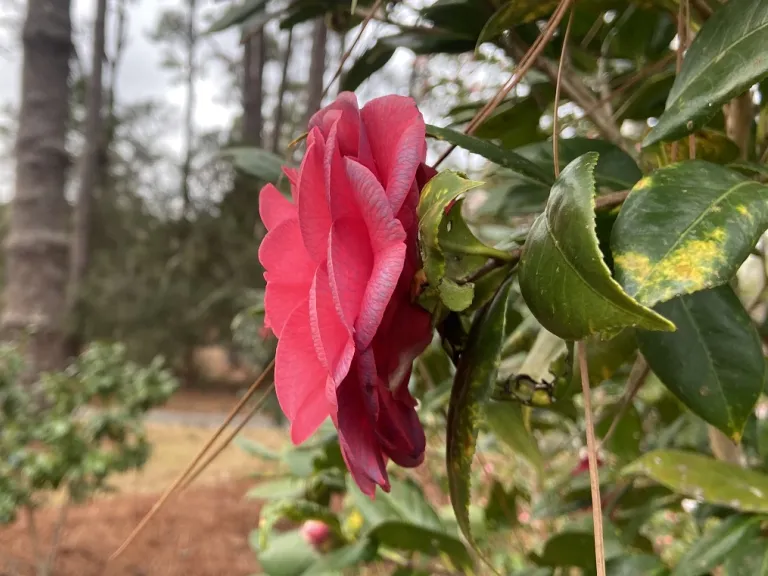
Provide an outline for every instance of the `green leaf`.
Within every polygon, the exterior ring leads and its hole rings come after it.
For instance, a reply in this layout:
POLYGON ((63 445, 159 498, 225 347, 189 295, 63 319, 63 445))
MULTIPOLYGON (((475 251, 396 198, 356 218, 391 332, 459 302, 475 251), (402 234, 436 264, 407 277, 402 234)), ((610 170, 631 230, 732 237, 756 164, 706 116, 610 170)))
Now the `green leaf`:
MULTIPOLYGON (((594 547, 594 535, 590 532, 564 531, 549 538, 545 545, 541 555, 533 558, 536 563, 542 566, 559 567, 576 567, 588 570, 594 570, 596 562, 594 547)), ((612 559, 622 554, 621 546, 608 530, 604 536, 605 552, 606 560, 612 559)))
POLYGON ((515 454, 523 457, 541 473, 543 464, 537 441, 525 426, 521 404, 489 401, 485 407, 485 416, 486 422, 491 431, 502 441, 510 447, 515 454))
POLYGON ((515 488, 508 490, 505 489, 503 484, 495 478, 490 490, 488 500, 484 512, 484 521, 490 530, 497 530, 503 527, 512 527, 518 524, 517 511, 517 498, 518 494, 515 488))
POLYGON ((238 446, 250 455, 256 456, 265 460, 276 461, 281 460, 281 454, 253 441, 245 438, 236 438, 235 441, 238 446))
POLYGON ((459 361, 450 400, 447 424, 446 462, 451 502, 461 531, 473 547, 477 550, 477 546, 472 536, 468 510, 470 498, 470 469, 476 446, 479 425, 482 420, 484 406, 488 401, 496 381, 501 357, 501 349, 507 335, 507 315, 512 306, 512 277, 501 286, 491 303, 478 314, 470 331, 467 347, 459 361))
POLYGON ((448 309, 457 312, 470 308, 474 298, 474 284, 463 280, 479 269, 492 257, 501 261, 511 259, 509 254, 486 245, 479 241, 468 227, 461 214, 462 204, 460 196, 480 184, 464 179, 455 172, 445 171, 435 176, 423 188, 417 208, 421 246, 424 269, 429 285, 428 289, 437 294, 448 309))
POLYGON ((230 158, 237 169, 266 182, 277 182, 282 176, 282 166, 287 163, 280 157, 266 150, 252 147, 232 147, 222 151, 222 156, 230 158))
POLYGON ((368 533, 368 537, 377 541, 383 546, 394 549, 412 552, 419 552, 432 556, 447 555, 458 568, 465 569, 471 569, 473 565, 472 558, 461 540, 442 531, 438 531, 401 521, 384 521, 368 533))
POLYGON ((639 331, 637 335, 640 349, 653 371, 667 388, 694 413, 738 442, 748 419, 764 388, 765 368, 760 338, 749 316, 731 287, 726 285, 713 289, 699 292, 658 305, 656 309, 674 322, 678 329, 675 333, 665 334, 639 331))
POLYGON ((762 233, 768 228, 768 188, 729 169, 701 161, 687 161, 660 169, 637 184, 624 203, 612 231, 612 249, 617 279, 627 293, 646 306, 652 306, 658 302, 728 282, 746 258, 762 233))
POLYGON ((623 469, 621 473, 625 475, 645 475, 662 484, 679 494, 713 504, 724 506, 744 512, 768 513, 768 476, 739 466, 694 453, 675 450, 658 450, 646 454, 623 469))
POLYGON ((504 149, 484 140, 447 128, 441 128, 427 124, 427 135, 440 140, 446 141, 471 152, 479 155, 501 166, 512 170, 544 184, 551 184, 553 178, 543 169, 515 152, 504 149))
POLYGON ((708 531, 690 547, 680 560, 671 576, 701 576, 708 573, 722 563, 733 550, 745 541, 754 538, 759 532, 760 519, 753 516, 734 515, 726 519, 713 529, 708 531))
POLYGON ((674 140, 704 125, 726 101, 744 92, 752 85, 768 75, 768 59, 764 57, 765 47, 768 42, 768 4, 762 0, 732 0, 716 10, 699 31, 686 53, 682 66, 667 100, 666 110, 646 138, 643 144, 647 146, 661 140, 674 140))
POLYGON ((343 76, 341 80, 340 85, 342 91, 354 91, 368 78, 387 64, 394 54, 396 49, 381 42, 377 42, 376 44, 367 50, 356 59, 354 63, 343 76))
POLYGON ((299 576, 320 558, 319 553, 309 544, 303 538, 299 530, 292 531, 274 535, 270 538, 269 546, 265 548, 259 547, 259 531, 255 530, 251 533, 249 540, 251 547, 258 551, 258 559, 262 569, 270 576, 299 576))
POLYGON ((436 511, 426 499, 420 486, 410 479, 400 480, 392 479, 390 493, 383 493, 377 496, 384 503, 388 504, 397 517, 410 523, 440 531, 444 531, 443 525, 436 511))
POLYGON ((743 542, 725 558, 724 566, 723 567, 725 576, 740 576, 744 575, 761 576, 768 576, 768 544, 764 538, 757 537, 749 541, 743 542))
POLYGON ((601 254, 595 229, 594 199, 595 183, 593 174, 598 158, 597 153, 592 152, 579 157, 566 167, 552 189, 545 212, 536 219, 527 237, 519 267, 520 288, 527 305, 540 323, 549 331, 565 340, 578 340, 595 334, 616 332, 625 327, 638 326, 652 330, 673 330, 674 326, 660 315, 640 305, 624 292, 611 276, 601 254))
POLYGON ((298 497, 305 493, 308 486, 307 480, 302 478, 287 477, 269 481, 261 482, 247 492, 246 497, 250 499, 276 500, 281 499, 298 497))
POLYGON ((267 0, 246 0, 241 3, 232 3, 227 9, 225 13, 208 28, 205 34, 209 34, 221 31, 244 22, 250 18, 256 13, 264 9, 267 0))
MULTIPOLYGON (((721 165, 725 165, 738 159, 740 155, 740 150, 737 144, 721 131, 706 128, 695 133, 695 150, 697 159, 721 165)), ((666 142, 659 142, 642 150, 642 156, 644 169, 649 172, 654 171, 661 167, 673 164, 672 158, 689 158, 690 135, 672 143, 666 142), (677 147, 676 157, 673 153, 674 147, 677 147)))
POLYGON ((323 556, 315 563, 302 573, 302 576, 321 576, 336 572, 371 561, 376 556, 377 542, 367 537, 352 544, 341 547, 323 556))

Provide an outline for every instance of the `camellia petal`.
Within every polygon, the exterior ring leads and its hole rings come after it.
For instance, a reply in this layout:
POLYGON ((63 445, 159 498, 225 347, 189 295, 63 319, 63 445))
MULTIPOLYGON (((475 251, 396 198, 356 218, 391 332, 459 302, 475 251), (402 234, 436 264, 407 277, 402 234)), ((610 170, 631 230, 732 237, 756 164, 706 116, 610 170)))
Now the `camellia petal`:
POLYGON ((342 156, 357 156, 359 151, 360 131, 360 114, 356 95, 352 92, 341 92, 333 103, 314 114, 309 123, 309 128, 318 127, 327 140, 333 125, 338 124, 339 138, 342 156))
POLYGON ((318 268, 310 291, 309 307, 310 323, 312 330, 312 335, 317 355, 335 383, 340 382, 348 374, 355 350, 353 339, 339 317, 330 287, 328 275, 324 266, 318 268))
POLYGON ((328 257, 328 271, 332 293, 342 322, 351 332, 359 313, 374 264, 374 257, 364 222, 356 219, 344 218, 333 222, 328 257))
POLYGON ((260 216, 267 230, 271 230, 286 220, 298 218, 296 206, 281 194, 273 184, 267 184, 261 191, 259 195, 259 208, 260 216))
POLYGON ((414 180, 419 165, 424 162, 426 155, 425 123, 413 100, 400 98, 396 96, 385 96, 371 101, 360 111, 373 156, 379 171, 378 175, 384 185, 393 212, 397 213, 414 180))
POLYGON ((397 464, 404 467, 414 467, 420 465, 424 459, 426 444, 426 437, 415 409, 416 404, 406 387, 401 385, 395 392, 383 387, 378 388, 380 409, 376 427, 377 435, 386 454, 397 464))
POLYGON ((302 163, 298 187, 300 199, 298 209, 300 227, 305 248, 312 258, 319 263, 326 259, 328 240, 331 224, 331 217, 325 192, 324 159, 325 145, 320 131, 316 128, 309 133, 307 151, 302 163))
POLYGON ((275 382, 277 398, 283 411, 290 422, 292 439, 307 439, 330 413, 331 407, 326 398, 325 387, 327 372, 317 357, 309 323, 309 300, 304 300, 294 309, 285 325, 283 332, 278 342, 275 364, 275 382))
POLYGON ((328 203, 332 219, 347 217, 359 217, 359 212, 352 187, 347 175, 344 161, 342 157, 337 137, 338 133, 339 123, 335 122, 331 128, 326 143, 324 162, 326 199, 328 203))

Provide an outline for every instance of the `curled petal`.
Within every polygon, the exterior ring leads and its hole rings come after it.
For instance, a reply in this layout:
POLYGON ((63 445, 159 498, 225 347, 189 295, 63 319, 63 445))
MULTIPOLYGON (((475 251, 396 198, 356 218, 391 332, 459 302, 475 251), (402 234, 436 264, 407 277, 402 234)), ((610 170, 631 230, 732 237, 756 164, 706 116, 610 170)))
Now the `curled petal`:
POLYGON ((374 427, 374 421, 364 396, 365 392, 359 378, 357 366, 353 367, 348 376, 339 386, 336 392, 338 404, 336 422, 342 454, 353 477, 363 493, 373 497, 377 485, 389 492, 390 487, 385 462, 374 427))
POLYGON ((331 376, 332 380, 337 383, 344 379, 349 371, 353 356, 355 351, 353 339, 339 317, 330 287, 328 275, 324 266, 318 268, 310 291, 309 307, 313 341, 318 358, 331 376))
POLYGON ((376 426, 376 430, 383 452, 397 464, 403 467, 415 467, 423 463, 426 445, 426 440, 424 432, 415 409, 416 404, 405 385, 400 387, 394 392, 382 386, 378 388, 380 408, 376 426))
POLYGON ((331 218, 325 190, 324 163, 325 144, 319 130, 315 128, 310 133, 308 139, 307 150, 300 169, 298 213, 302 236, 306 250, 317 264, 324 261, 327 253, 328 237, 331 225, 331 218))
POLYGON ((297 213, 296 206, 281 194, 273 184, 267 184, 262 189, 259 195, 259 208, 260 216, 267 230, 271 230, 287 219, 297 219, 297 213))
POLYGON ((305 300, 296 307, 289 317, 277 346, 275 370, 275 385, 278 400, 283 411, 291 424, 291 437, 294 443, 300 443, 311 435, 330 414, 331 408, 325 395, 326 370, 322 365, 316 355, 309 322, 309 302, 305 300))
POLYGON ((380 324, 396 286, 403 267, 406 249, 405 243, 400 242, 381 251, 376 254, 372 271, 364 293, 358 317, 355 323, 355 341, 357 346, 362 349, 367 348, 373 339, 380 324))
POLYGON ((358 154, 360 134, 360 114, 357 99, 353 92, 341 92, 333 103, 314 114, 309 123, 310 130, 316 126, 327 139, 334 124, 338 124, 339 144, 343 156, 354 156, 358 154))
POLYGON ((338 137, 339 121, 332 125, 326 142, 324 162, 326 200, 329 206, 332 219, 347 217, 359 217, 359 212, 352 187, 346 172, 338 137))
POLYGON ((282 170, 289 182, 291 191, 292 198, 295 205, 299 204, 298 203, 298 189, 299 173, 297 169, 286 166, 282 166, 282 170))
POLYGON ((366 293, 366 288, 374 266, 374 256, 371 248, 367 230, 363 222, 357 219, 343 218, 335 221, 332 226, 328 255, 328 271, 331 289, 340 318, 345 327, 351 332, 360 312, 362 302, 366 293))
POLYGON ((378 168, 378 177, 384 183, 393 213, 397 213, 410 189, 419 166, 426 158, 425 124, 422 116, 412 99, 399 96, 388 96, 372 100, 360 111, 373 157, 378 168))

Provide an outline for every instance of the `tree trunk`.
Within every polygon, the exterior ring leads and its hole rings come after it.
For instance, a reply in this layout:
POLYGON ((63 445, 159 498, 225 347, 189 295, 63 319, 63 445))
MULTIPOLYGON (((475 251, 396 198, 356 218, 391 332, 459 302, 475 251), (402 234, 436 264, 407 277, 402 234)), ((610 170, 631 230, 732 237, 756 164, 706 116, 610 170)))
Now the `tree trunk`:
POLYGON ((291 56, 293 32, 292 27, 288 33, 287 42, 284 57, 281 79, 276 107, 273 135, 272 151, 277 154, 279 152, 284 113, 284 100, 288 84, 288 75, 291 56))
POLYGON ((310 64, 308 84, 307 105, 304 125, 307 125, 313 114, 319 110, 322 102, 324 77, 326 61, 327 26, 323 18, 320 18, 315 21, 313 33, 313 43, 310 64))
POLYGON ((246 41, 244 49, 244 74, 243 99, 242 142, 250 146, 262 147, 263 124, 262 108, 263 100, 263 71, 266 57, 264 32, 262 28, 256 32, 246 41))
POLYGON ((10 225, 6 245, 7 278, 4 295, 5 308, 2 317, 3 336, 8 339, 18 339, 22 345, 27 363, 27 377, 32 384, 41 371, 60 369, 66 361, 64 350, 64 320, 69 258, 69 209, 64 195, 69 161, 65 146, 69 115, 69 67, 72 50, 70 8, 70 0, 29 0, 23 32, 23 59, 21 105, 16 146, 16 173, 15 194, 11 204, 10 225))
MULTIPOLYGON (((74 316, 73 321, 79 325, 77 311, 83 281, 87 270, 90 250, 89 245, 92 206, 97 185, 101 180, 100 176, 102 149, 104 139, 102 117, 103 84, 102 76, 105 47, 105 24, 107 5, 107 0, 97 0, 97 9, 94 29, 90 80, 87 89, 87 113, 85 131, 85 146, 81 166, 80 188, 74 212, 68 299, 68 312, 74 316)), ((79 331, 75 330, 75 340, 79 331)))
POLYGON ((197 44, 196 17, 197 0, 188 0, 188 16, 186 36, 187 43, 186 82, 186 88, 187 98, 184 117, 184 142, 185 150, 183 159, 181 188, 183 204, 183 214, 187 214, 191 204, 190 185, 192 166, 195 130, 194 132, 194 113, 196 102, 195 84, 196 80, 196 65, 195 60, 197 44))

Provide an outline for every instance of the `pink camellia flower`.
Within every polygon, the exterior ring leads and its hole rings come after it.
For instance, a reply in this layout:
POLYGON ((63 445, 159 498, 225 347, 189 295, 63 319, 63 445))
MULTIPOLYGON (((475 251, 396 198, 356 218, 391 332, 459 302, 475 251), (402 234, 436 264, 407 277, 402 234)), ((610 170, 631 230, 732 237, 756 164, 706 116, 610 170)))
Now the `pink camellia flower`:
POLYGON ((337 427, 344 460, 362 491, 373 497, 377 485, 388 491, 387 459, 405 467, 415 467, 423 461, 426 440, 407 386, 413 362, 432 339, 430 315, 410 301, 412 278, 421 267, 416 210, 420 189, 436 171, 425 166, 426 145, 424 120, 411 99, 397 96, 378 97, 359 110, 355 94, 343 92, 333 103, 312 116, 305 154, 298 170, 284 169, 291 185, 292 203, 269 184, 260 193, 260 213, 268 232, 258 252, 267 282, 265 298, 266 322, 278 338, 275 378, 278 400, 291 425, 291 437, 295 445, 305 441, 329 415, 337 427))

